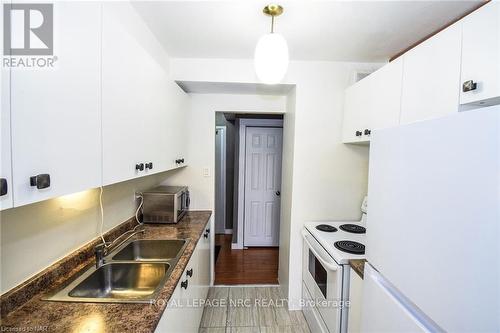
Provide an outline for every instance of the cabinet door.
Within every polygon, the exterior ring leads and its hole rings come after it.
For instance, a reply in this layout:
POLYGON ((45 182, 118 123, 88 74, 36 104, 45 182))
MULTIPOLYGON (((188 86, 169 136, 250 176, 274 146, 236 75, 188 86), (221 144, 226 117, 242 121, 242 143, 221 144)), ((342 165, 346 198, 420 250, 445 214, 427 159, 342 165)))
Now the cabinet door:
POLYGON ((351 267, 350 272, 349 295, 349 301, 350 303, 348 311, 348 332, 361 332, 361 322, 362 302, 363 280, 351 267))
POLYGON ((479 105, 490 105, 500 103, 500 4, 492 1, 463 19, 462 63, 461 79, 461 83, 471 80, 477 84, 476 89, 464 92, 461 88, 460 99, 460 104, 483 102, 479 105))
POLYGON ((151 72, 156 70, 148 54, 130 30, 135 26, 135 17, 127 4, 117 3, 103 3, 103 29, 102 36, 103 40, 102 55, 102 99, 103 159, 103 183, 106 185, 130 179, 145 174, 145 170, 136 170, 136 164, 149 162, 150 156, 143 150, 148 146, 154 144, 144 137, 147 130, 148 120, 151 105, 156 102, 151 95, 151 72))
MULTIPOLYGON (((369 114, 367 127, 370 131, 390 127, 397 126, 399 122, 401 107, 401 92, 402 86, 403 60, 401 57, 386 65, 372 74, 370 87, 371 95, 367 111, 369 114)), ((363 135, 366 135, 363 129, 363 135)))
POLYGON ((370 81, 368 80, 369 76, 358 82, 345 90, 343 129, 343 143, 354 143, 363 141, 367 141, 362 136, 357 134, 362 133, 363 128, 366 127, 368 115, 366 111, 369 105, 370 95, 370 81))
POLYGON ((100 26, 101 8, 98 2, 53 2, 54 24, 54 54, 57 58, 53 68, 34 69, 26 68, 11 68, 11 114, 13 185, 14 205, 18 206, 94 187, 101 186, 101 142, 99 101, 100 87, 100 26), (30 177, 40 174, 50 174, 50 186, 44 190, 30 185, 30 177))
MULTIPOLYGON (((11 143, 10 120, 10 69, 2 66, 1 70, 1 88, 0 92, 1 96, 0 131, 1 154, 0 173, 0 177, 5 184, 7 193, 0 195, 0 210, 10 208, 13 206, 12 193, 12 179, 11 156, 11 143)), ((3 37, 3 22, 1 22, 0 33, 3 37)), ((0 47, 3 56, 3 42, 0 47)), ((2 16, 1 21, 3 18, 3 14, 2 16)))
POLYGON ((404 56, 403 82, 401 108, 401 117, 400 122, 404 124, 427 119, 440 117, 458 111, 460 82, 461 36, 461 26, 459 21, 408 52, 404 56))
POLYGON ((198 332, 199 327, 203 310, 203 307, 196 303, 200 299, 198 282, 199 278, 198 269, 200 257, 200 243, 198 243, 177 285, 165 311, 157 326, 155 332, 159 333, 168 332, 180 332, 178 333, 198 332), (187 273, 192 269, 193 276, 189 277, 187 273), (183 287, 182 284, 187 282, 187 286, 183 287))

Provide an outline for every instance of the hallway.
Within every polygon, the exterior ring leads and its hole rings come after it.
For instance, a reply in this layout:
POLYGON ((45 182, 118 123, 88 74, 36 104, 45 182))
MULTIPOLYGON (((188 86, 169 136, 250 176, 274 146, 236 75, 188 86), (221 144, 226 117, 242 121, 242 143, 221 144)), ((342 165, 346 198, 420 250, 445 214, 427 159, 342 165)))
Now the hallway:
POLYGON ((256 247, 240 250, 231 249, 231 243, 232 235, 215 235, 216 256, 215 269, 215 285, 222 285, 260 284, 278 284, 278 271, 279 251, 279 247, 256 247))

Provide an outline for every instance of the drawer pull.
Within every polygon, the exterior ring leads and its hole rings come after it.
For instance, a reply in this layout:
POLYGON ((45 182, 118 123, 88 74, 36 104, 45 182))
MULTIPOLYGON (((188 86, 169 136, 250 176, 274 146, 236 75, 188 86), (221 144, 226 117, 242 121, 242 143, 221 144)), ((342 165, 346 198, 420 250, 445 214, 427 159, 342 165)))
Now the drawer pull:
POLYGON ((477 89, 477 83, 472 80, 469 80, 464 82, 462 88, 463 92, 467 92, 472 91, 477 89))
POLYGON ((30 177, 30 186, 36 186, 38 190, 39 189, 44 189, 50 187, 50 175, 48 174, 41 174, 34 176, 30 177))
POLYGON ((0 178, 0 196, 3 196, 7 194, 8 192, 8 187, 7 180, 4 178, 0 178))
POLYGON ((187 290, 188 286, 188 280, 184 280, 186 281, 182 281, 181 284, 181 288, 183 288, 187 290))

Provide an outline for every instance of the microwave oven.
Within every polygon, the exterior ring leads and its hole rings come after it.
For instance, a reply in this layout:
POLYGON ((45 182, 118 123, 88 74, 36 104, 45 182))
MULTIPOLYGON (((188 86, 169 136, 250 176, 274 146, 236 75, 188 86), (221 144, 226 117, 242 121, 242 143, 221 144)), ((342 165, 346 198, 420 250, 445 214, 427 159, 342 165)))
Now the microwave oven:
POLYGON ((143 206, 142 210, 144 223, 178 223, 189 209, 190 201, 189 192, 187 186, 159 186, 143 192, 143 206))

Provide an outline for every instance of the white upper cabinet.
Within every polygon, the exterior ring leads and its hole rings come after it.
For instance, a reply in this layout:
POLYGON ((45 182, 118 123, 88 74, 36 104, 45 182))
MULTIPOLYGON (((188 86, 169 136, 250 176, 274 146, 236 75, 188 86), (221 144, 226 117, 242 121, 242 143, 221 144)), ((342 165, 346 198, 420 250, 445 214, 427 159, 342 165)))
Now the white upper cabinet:
POLYGON ((460 92, 460 104, 466 104, 472 103, 482 105, 491 105, 500 103, 500 3, 496 2, 490 2, 463 19, 462 65, 461 68, 461 80, 462 86, 460 92))
POLYGON ((403 124, 443 116, 458 111, 460 82, 461 40, 461 26, 460 22, 447 28, 403 55, 404 60, 403 83, 401 102, 401 117, 399 121, 403 124))
MULTIPOLYGON (((1 151, 0 172, 1 183, 0 188, 0 210, 13 207, 12 186, 11 150, 10 116, 10 69, 2 66, 1 71, 0 91, 1 97, 0 129, 0 147, 1 151)), ((3 22, 1 22, 0 33, 3 37, 3 22)), ((3 56, 3 42, 0 47, 3 56)))
MULTIPOLYGON (((101 8, 98 2, 54 2, 54 55, 58 57, 53 68, 34 69, 30 68, 11 69, 11 126, 13 185, 14 205, 18 206, 99 186, 101 182, 101 148, 99 98, 100 80, 100 28, 101 8), (29 179, 39 175, 49 175, 35 178, 39 185, 32 186, 29 179), (50 186, 47 181, 50 176, 50 186)), ((2 150, 2 162, 5 156, 2 150)))
POLYGON ((103 124, 103 181, 105 185, 172 169, 178 166, 174 161, 179 158, 177 150, 183 140, 175 134, 183 128, 184 106, 181 101, 187 97, 168 76, 168 57, 140 17, 128 3, 111 3, 103 3, 102 102, 103 124))
POLYGON ((402 72, 403 70, 403 59, 398 59, 381 68, 358 82, 352 86, 346 89, 345 98, 343 129, 343 143, 369 142, 371 131, 382 128, 396 126, 399 122, 402 72))

